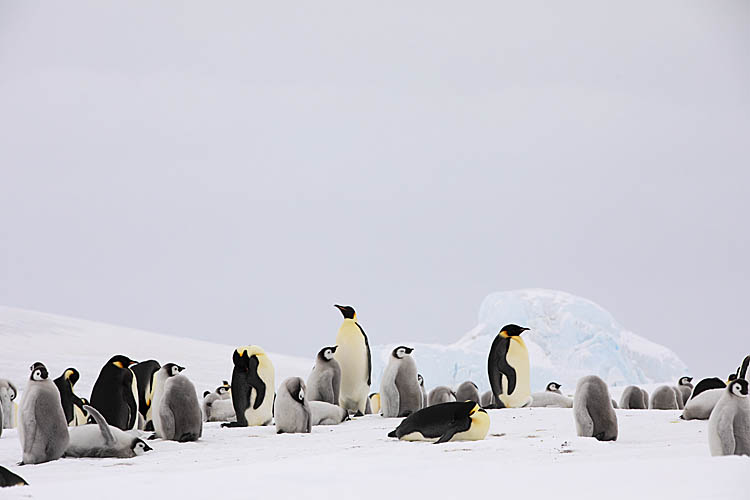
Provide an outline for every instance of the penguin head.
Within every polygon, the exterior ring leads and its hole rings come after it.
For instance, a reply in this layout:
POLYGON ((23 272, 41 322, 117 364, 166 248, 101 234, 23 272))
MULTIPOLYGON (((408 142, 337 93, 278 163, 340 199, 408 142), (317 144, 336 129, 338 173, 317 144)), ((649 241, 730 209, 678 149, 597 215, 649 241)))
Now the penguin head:
POLYGON ((177 375, 185 369, 185 368, 174 363, 166 363, 162 368, 168 376, 168 377, 172 377, 177 375))
POLYGON ((481 408, 479 404, 474 403, 474 405, 470 408, 469 412, 469 416, 472 420, 488 418, 487 414, 485 410, 481 408))
POLYGON ((727 379, 727 384, 728 384, 737 379, 737 377, 736 373, 733 373, 729 375, 727 379))
POLYGON ((134 452, 136 456, 140 456, 144 454, 149 451, 154 450, 146 442, 138 438, 133 441, 131 448, 134 452))
POLYGON ((31 375, 30 376, 30 380, 36 381, 40 381, 47 380, 49 376, 48 370, 44 364, 40 362, 36 362, 30 366, 31 375))
POLYGON ((126 356, 122 355, 116 355, 109 360, 109 364, 111 364, 121 369, 129 368, 132 365, 137 363, 137 361, 132 360, 126 356))
POLYGON ((678 385, 686 385, 690 384, 693 379, 693 377, 685 376, 679 379, 678 385))
POLYGON ((546 391, 553 392, 559 390, 561 387, 561 385, 555 382, 551 382, 547 384, 546 391))
POLYGON ((392 352, 392 356, 397 359, 402 359, 407 355, 412 353, 414 349, 409 347, 404 346, 400 346, 395 348, 392 352))
POLYGON ((220 386, 216 389, 216 393, 220 396, 222 396, 228 392, 228 387, 224 386, 220 386))
POLYGON ((330 347, 325 347, 320 350, 318 354, 318 358, 324 361, 328 361, 332 360, 337 349, 337 346, 328 346, 330 347))
POLYGON ((212 393, 209 391, 204 391, 203 396, 204 398, 210 394, 212 393))
POLYGON ((80 377, 80 375, 78 371, 74 368, 70 368, 66 369, 63 375, 66 380, 73 386, 76 384, 80 377))
POLYGON ((422 375, 420 374, 418 374, 417 377, 419 384, 422 387, 424 387, 424 379, 422 375))
POLYGON ((747 380, 739 378, 730 382, 728 386, 728 391, 733 395, 739 397, 748 397, 748 388, 749 384, 747 380))
POLYGON ((508 324, 502 328, 498 335, 505 337, 518 337, 525 331, 529 331, 529 328, 523 327, 513 324, 508 324))
POLYGON ((285 384, 288 391, 291 396, 294 400, 304 404, 305 390, 305 384, 303 380, 299 377, 293 377, 288 379, 287 379, 285 384))
POLYGON ((338 308, 346 320, 347 319, 351 319, 356 320, 356 313, 353 307, 349 306, 343 306, 335 304, 334 307, 338 308))

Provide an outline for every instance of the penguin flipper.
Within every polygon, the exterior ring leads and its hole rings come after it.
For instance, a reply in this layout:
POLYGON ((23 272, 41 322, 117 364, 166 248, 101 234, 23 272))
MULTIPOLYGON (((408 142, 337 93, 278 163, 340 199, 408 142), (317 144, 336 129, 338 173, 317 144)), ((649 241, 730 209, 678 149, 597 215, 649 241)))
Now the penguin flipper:
POLYGON ((136 421, 136 417, 138 413, 137 405, 132 390, 133 373, 129 368, 126 372, 124 393, 129 412, 126 428, 122 430, 129 430, 134 428, 136 421))
POLYGON ((257 356, 253 355, 250 360, 250 365, 248 375, 248 381, 251 387, 256 390, 256 395, 253 407, 254 410, 259 409, 265 399, 266 391, 266 384, 260 377, 258 374, 259 361, 257 356))
POLYGON ((110 445, 115 444, 116 440, 105 418, 94 408, 88 405, 84 405, 83 407, 94 419, 100 430, 103 437, 105 441, 105 445, 110 445))
POLYGON ((447 442, 451 440, 458 431, 458 427, 454 425, 454 426, 449 427, 445 432, 434 444, 439 444, 447 442))

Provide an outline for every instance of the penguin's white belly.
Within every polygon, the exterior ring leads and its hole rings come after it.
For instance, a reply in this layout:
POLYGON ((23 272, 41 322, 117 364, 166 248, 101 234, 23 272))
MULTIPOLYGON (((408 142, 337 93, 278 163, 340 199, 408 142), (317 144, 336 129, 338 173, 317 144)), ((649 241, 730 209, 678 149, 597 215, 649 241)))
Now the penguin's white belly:
POLYGON ((514 368, 516 372, 516 385, 513 394, 508 395, 508 379, 503 376, 502 381, 503 394, 499 398, 507 408, 519 408, 527 405, 531 403, 530 380, 530 368, 528 351, 525 345, 521 339, 511 339, 506 357, 508 364, 514 368))
POLYGON ((367 350, 363 338, 357 342, 349 342, 337 340, 338 347, 334 358, 339 362, 342 374, 340 392, 340 402, 342 406, 352 407, 349 405, 364 406, 369 390, 367 383, 368 374, 367 371, 367 350))
POLYGON ((261 363, 258 368, 258 375, 266 385, 265 395, 263 401, 257 410, 253 409, 255 404, 257 394, 255 390, 251 390, 250 401, 250 405, 245 411, 245 417, 249 426, 262 426, 270 423, 272 419, 275 390, 275 373, 273 367, 265 363, 261 363))

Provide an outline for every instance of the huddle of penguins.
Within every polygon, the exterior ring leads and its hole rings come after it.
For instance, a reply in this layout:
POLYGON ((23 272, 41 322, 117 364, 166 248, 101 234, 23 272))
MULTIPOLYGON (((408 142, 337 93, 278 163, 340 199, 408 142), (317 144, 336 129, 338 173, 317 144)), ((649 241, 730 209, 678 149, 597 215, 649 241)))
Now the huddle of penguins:
MULTIPOLYGON (((257 345, 238 347, 233 353, 233 375, 213 391, 205 391, 200 403, 193 383, 182 373, 185 368, 172 362, 162 366, 155 360, 136 362, 123 355, 115 355, 102 368, 91 393, 91 402, 77 396, 72 390, 81 375, 72 367, 52 382, 44 363, 35 362, 20 406, 15 402, 17 390, 11 382, 0 378, 0 429, 18 426, 23 455, 19 465, 43 463, 65 457, 102 457, 131 458, 153 450, 142 438, 151 430, 151 437, 182 442, 200 440, 204 422, 222 422, 221 427, 275 426, 277 433, 310 433, 313 425, 336 425, 355 417, 373 413, 404 419, 388 436, 406 441, 430 441, 436 443, 483 440, 491 427, 488 409, 535 407, 572 408, 577 435, 615 442, 619 434, 615 409, 683 409, 682 419, 707 419, 709 448, 711 455, 750 455, 750 399, 748 395, 748 356, 726 382, 718 378, 703 379, 693 387, 691 377, 682 377, 676 386, 660 386, 651 396, 638 386, 627 386, 618 405, 611 397, 606 383, 595 374, 579 379, 573 398, 562 395, 561 385, 551 381, 543 392, 531 394, 529 354, 521 335, 529 329, 512 324, 504 326, 493 341, 488 358, 488 374, 491 390, 480 395, 477 384, 466 380, 455 389, 438 385, 428 393, 409 346, 397 346, 391 353, 381 381, 380 392, 370 393, 372 365, 369 342, 353 307, 336 305, 344 318, 333 346, 321 348, 306 383, 301 377, 288 377, 275 390, 274 367, 268 355, 257 345)), ((27 485, 22 478, 0 465, 0 486, 27 485)))

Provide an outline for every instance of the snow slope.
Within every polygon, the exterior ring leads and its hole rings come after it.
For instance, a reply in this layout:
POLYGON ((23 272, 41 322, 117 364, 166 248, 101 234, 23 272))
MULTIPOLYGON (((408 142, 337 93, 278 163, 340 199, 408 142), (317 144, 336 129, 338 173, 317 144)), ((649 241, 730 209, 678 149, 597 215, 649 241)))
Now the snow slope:
MULTIPOLYGON (((0 307, 0 378, 6 378, 16 383, 19 391, 23 391, 29 376, 29 367, 35 360, 45 363, 53 379, 57 377, 68 367, 76 367, 82 376, 75 388, 77 395, 88 397, 102 366, 115 354, 124 354, 135 360, 156 359, 162 363, 174 362, 186 367, 185 373, 194 383, 199 393, 216 388, 222 381, 231 379, 233 346, 165 335, 55 315, 4 307, 0 307)), ((277 385, 286 377, 298 375, 306 378, 314 360, 268 353, 275 367, 275 376, 277 385)), ((253 338, 249 333, 246 344, 253 344, 253 338)))
MULTIPOLYGON (((315 427, 310 435, 277 435, 274 428, 221 429, 217 423, 206 424, 203 438, 196 443, 150 442, 155 451, 133 459, 65 459, 41 465, 14 466, 22 456, 16 428, 5 431, 0 439, 0 463, 22 476, 33 486, 0 490, 2 499, 65 499, 78 497, 120 499, 167 497, 184 499, 229 498, 327 498, 342 494, 381 500, 384 496, 442 498, 465 496, 468 486, 486 494, 501 493, 503 497, 596 499, 671 498, 687 499, 742 498, 750 465, 750 457, 711 458, 706 437, 706 421, 680 422, 677 411, 617 411, 620 427, 619 441, 607 443, 576 437, 571 409, 491 410, 491 434, 482 442, 439 445, 399 442, 385 436, 400 421, 371 415, 337 426, 315 427), (685 471, 701 471, 686 481, 685 471), (637 489, 631 485, 637 476, 637 489)), ((28 311, 0 308, 0 376, 8 376, 24 386, 30 362, 39 359, 49 364, 54 374, 73 364, 82 372, 79 392, 87 395, 100 367, 113 352, 123 352, 137 358, 151 357, 185 363, 198 389, 209 388, 230 374, 232 346, 201 342, 28 311)), ((279 379, 292 375, 307 376, 311 361, 271 353, 279 379)))
MULTIPOLYGON (((572 390, 577 379, 584 375, 597 374, 611 385, 648 384, 676 380, 687 373, 687 367, 673 351, 626 330, 609 312, 593 302, 564 292, 540 289, 524 289, 490 294, 481 304, 478 324, 454 344, 447 346, 405 342, 403 344, 415 347, 414 357, 428 387, 439 385, 455 386, 466 380, 473 380, 484 390, 489 389, 487 377, 487 356, 492 342, 502 325, 513 323, 532 328, 522 336, 530 352, 532 390, 543 390, 548 382, 554 380, 572 390)), ((378 382, 393 345, 374 347, 374 377, 378 382)))

